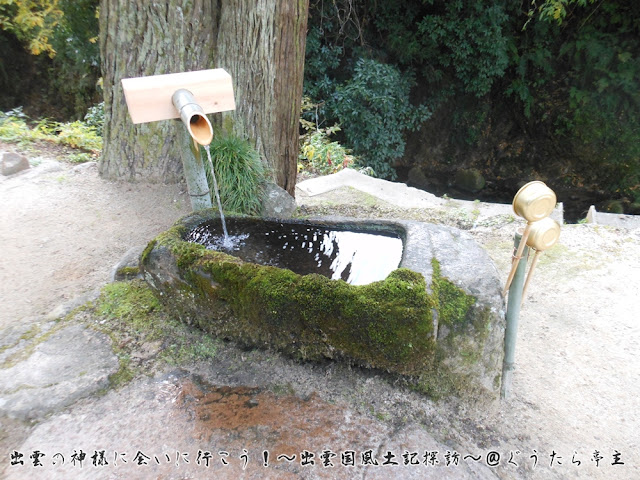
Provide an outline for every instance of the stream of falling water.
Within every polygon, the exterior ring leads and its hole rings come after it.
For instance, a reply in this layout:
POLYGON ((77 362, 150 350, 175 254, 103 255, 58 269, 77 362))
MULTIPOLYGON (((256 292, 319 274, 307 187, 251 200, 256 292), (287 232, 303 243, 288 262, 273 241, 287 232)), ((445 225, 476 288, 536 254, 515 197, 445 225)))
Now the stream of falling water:
POLYGON ((214 168, 210 152, 210 145, 204 145, 207 154, 212 176, 213 181, 213 185, 218 206, 224 235, 224 244, 225 248, 229 248, 233 245, 228 234, 225 217, 223 211, 220 198, 219 191, 214 168))

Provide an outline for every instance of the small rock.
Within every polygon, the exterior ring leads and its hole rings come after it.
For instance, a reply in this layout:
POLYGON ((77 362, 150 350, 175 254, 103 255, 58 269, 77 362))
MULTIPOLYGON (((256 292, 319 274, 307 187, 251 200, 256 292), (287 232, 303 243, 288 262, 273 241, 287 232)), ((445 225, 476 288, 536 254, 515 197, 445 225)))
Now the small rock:
POLYGON ((277 185, 273 183, 267 183, 263 190, 263 203, 261 211, 261 216, 267 218, 291 218, 297 207, 294 197, 277 185))
POLYGON ((97 162, 93 161, 89 161, 89 162, 82 163, 74 167, 73 168, 73 172, 76 173, 81 173, 86 172, 93 169, 97 169, 97 162))
POLYGON ((33 170, 33 175, 43 175, 65 170, 61 163, 55 160, 45 159, 33 170))
POLYGON ((0 170, 3 176, 7 176, 15 174, 31 167, 26 157, 12 152, 4 152, 1 157, 0 164, 0 170))
POLYGON ((129 249, 118 263, 113 268, 110 275, 110 282, 131 280, 135 278, 143 278, 138 269, 140 256, 146 247, 143 245, 141 246, 136 246, 129 249))
POLYGON ((480 191, 486 185, 486 181, 480 172, 476 169, 462 169, 457 172, 456 175, 454 184, 461 189, 473 193, 480 191))

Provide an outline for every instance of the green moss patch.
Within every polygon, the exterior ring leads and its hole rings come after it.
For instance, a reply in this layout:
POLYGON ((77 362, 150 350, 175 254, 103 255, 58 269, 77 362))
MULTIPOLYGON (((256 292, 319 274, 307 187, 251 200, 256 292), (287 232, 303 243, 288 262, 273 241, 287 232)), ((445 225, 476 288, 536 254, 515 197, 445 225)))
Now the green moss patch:
POLYGON ((150 289, 143 282, 114 282, 104 287, 96 305, 96 313, 113 321, 125 322, 132 330, 138 333, 144 332, 153 336, 158 334, 154 330, 152 319, 154 311, 158 311, 162 309, 161 305, 150 289))
POLYGON ((110 377, 110 386, 116 388, 125 384, 138 375, 143 374, 153 374, 159 365, 181 365, 213 358, 218 347, 218 341, 210 336, 183 323, 172 317, 158 300, 149 286, 140 279, 126 282, 114 282, 103 287, 100 297, 84 313, 94 319, 96 328, 109 335, 113 343, 114 353, 119 357, 120 369, 110 377))
POLYGON ((452 327, 463 325, 468 319, 468 314, 471 308, 476 302, 476 298, 467 294, 461 289, 441 275, 440 263, 434 257, 431 262, 433 270, 433 279, 432 286, 438 306, 439 318, 439 322, 452 327))

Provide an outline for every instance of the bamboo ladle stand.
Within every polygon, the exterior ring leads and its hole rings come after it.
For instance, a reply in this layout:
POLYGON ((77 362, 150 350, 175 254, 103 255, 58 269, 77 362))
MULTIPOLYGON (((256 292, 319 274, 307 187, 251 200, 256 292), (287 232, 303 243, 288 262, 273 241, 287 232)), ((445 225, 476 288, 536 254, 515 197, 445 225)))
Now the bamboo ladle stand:
POLYGON ((506 399, 510 396, 513 372, 515 367, 515 348, 521 303, 541 253, 555 244, 559 236, 560 230, 559 224, 549 217, 556 204, 556 194, 542 182, 536 181, 524 185, 518 192, 514 198, 513 205, 514 212, 528 221, 521 234, 519 229, 515 233, 514 246, 516 252, 514 256, 511 270, 503 293, 503 297, 509 291, 507 307, 501 393, 501 398, 506 399), (536 251, 525 282, 524 280, 527 264, 528 250, 527 246, 536 251))

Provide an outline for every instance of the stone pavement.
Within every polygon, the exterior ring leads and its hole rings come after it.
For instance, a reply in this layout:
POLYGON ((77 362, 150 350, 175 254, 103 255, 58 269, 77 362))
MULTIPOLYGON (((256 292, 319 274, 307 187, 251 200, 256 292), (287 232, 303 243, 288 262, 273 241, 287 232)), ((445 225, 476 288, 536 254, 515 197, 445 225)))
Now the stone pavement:
MULTIPOLYGON (((338 478, 388 478, 488 479, 495 478, 488 468, 459 459, 459 466, 446 467, 442 457, 437 465, 404 465, 402 453, 416 451, 415 461, 421 461, 425 451, 445 453, 449 449, 418 426, 408 426, 396 431, 385 423, 356 414, 347 407, 330 404, 314 396, 303 398, 291 395, 279 396, 260 387, 203 386, 202 380, 183 373, 137 380, 121 390, 108 392, 105 396, 78 402, 74 408, 54 416, 35 427, 24 443, 15 449, 25 455, 25 466, 6 466, 4 478, 12 479, 187 478, 253 479, 338 478), (29 457, 35 450, 44 453, 41 468, 31 466, 29 457), (73 462, 72 455, 82 449, 87 455, 81 468, 79 461, 73 462), (363 454, 370 455, 378 466, 361 466, 363 454), (94 467, 91 457, 96 451, 105 453, 94 467)), ((9 459, 3 452, 3 464, 9 459)))
POLYGON ((0 437, 0 471, 5 479, 114 479, 253 478, 257 479, 308 478, 382 478, 495 479, 493 472, 483 464, 463 459, 463 450, 441 443, 419 424, 390 422, 389 418, 358 412, 345 401, 331 400, 332 391, 357 390, 374 397, 371 405, 390 404, 397 392, 393 386, 373 375, 365 376, 342 365, 303 365, 267 352, 244 352, 230 345, 222 347, 214 360, 143 378, 137 378, 120 389, 108 388, 108 376, 119 370, 109 337, 73 320, 45 321, 30 336, 23 330, 2 332, 4 365, 0 368, 0 423, 21 430, 21 435, 0 437), (437 452, 433 465, 425 464, 425 452, 437 452), (451 453, 449 467, 443 455, 451 453), (363 466, 369 459, 378 465, 363 466))
MULTIPOLYGON (((25 420, 35 420, 44 418, 50 413, 72 404, 77 400, 108 386, 108 377, 119 369, 118 358, 113 354, 108 336, 80 324, 73 324, 54 330, 51 322, 44 327, 51 329, 45 340, 30 348, 26 346, 22 347, 23 355, 0 370, 0 411, 8 416, 25 420)), ((2 354, 4 358, 19 349, 19 343, 2 354)), ((10 335, 4 335, 1 343, 10 339, 10 335)))

